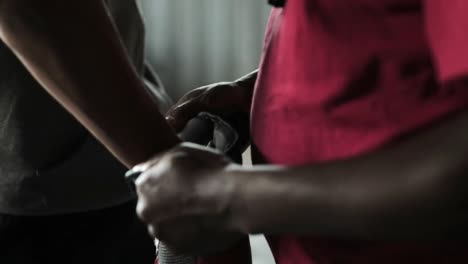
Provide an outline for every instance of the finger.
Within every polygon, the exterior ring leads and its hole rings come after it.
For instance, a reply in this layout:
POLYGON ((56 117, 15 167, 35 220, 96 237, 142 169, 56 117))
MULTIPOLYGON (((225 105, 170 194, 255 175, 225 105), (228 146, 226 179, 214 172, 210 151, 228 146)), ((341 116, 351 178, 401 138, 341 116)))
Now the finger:
POLYGON ((183 129, 185 125, 190 119, 198 114, 198 109, 192 109, 198 104, 203 100, 201 99, 205 93, 206 87, 201 87, 191 91, 180 99, 177 102, 174 106, 170 108, 166 114, 166 118, 169 124, 178 132, 183 129))
POLYGON ((198 115, 201 112, 205 110, 205 106, 201 101, 197 100, 191 100, 175 106, 166 114, 166 119, 170 126, 177 132, 181 132, 189 121, 191 119, 198 115))
POLYGON ((138 196, 137 211, 138 216, 145 222, 150 223, 164 219, 169 217, 178 207, 176 203, 178 199, 174 194, 174 185, 164 180, 169 178, 174 169, 176 169, 176 165, 185 155, 184 153, 176 151, 171 151, 160 158, 157 163, 154 164, 141 174, 135 182, 136 190, 138 196))
MULTIPOLYGON (((166 209, 160 206, 159 203, 152 203, 149 199, 140 197, 136 208, 136 212, 141 221, 147 224, 159 223, 164 220, 171 219, 172 217, 171 211, 174 211, 174 209, 166 209)), ((165 201, 165 203, 170 203, 170 201, 165 201)))
POLYGON ((148 225, 147 230, 148 228, 148 233, 149 233, 151 237, 158 239, 160 239, 160 233, 159 229, 160 230, 158 226, 154 225, 148 225))
POLYGON ((152 222, 153 216, 154 215, 151 210, 148 209, 151 207, 149 207, 145 198, 139 198, 138 201, 136 208, 136 211, 137 215, 143 222, 148 224, 152 222))
POLYGON ((139 164, 136 165, 129 170, 128 173, 133 173, 131 172, 138 173, 143 173, 153 166, 157 164, 160 161, 164 154, 159 153, 148 160, 139 164))
POLYGON ((138 198, 138 202, 136 208, 137 214, 141 220, 147 223, 153 222, 157 217, 159 212, 161 212, 162 208, 160 208, 159 198, 160 186, 159 181, 162 176, 163 170, 159 168, 158 163, 141 174, 135 181, 135 185, 138 198))
POLYGON ((170 174, 173 170, 184 166, 180 163, 186 160, 188 155, 185 144, 181 144, 164 153, 156 155, 155 157, 148 161, 140 164, 136 166, 127 173, 131 174, 132 172, 140 174, 135 183, 138 190, 142 191, 143 194, 146 190, 147 192, 146 187, 150 187, 158 183, 159 179, 160 178, 167 174, 170 174))
POLYGON ((141 191, 144 187, 148 187, 155 183, 155 182, 159 177, 160 173, 161 174, 165 172, 160 168, 159 169, 162 160, 167 159, 165 155, 161 155, 144 163, 142 163, 134 167, 126 173, 126 177, 137 173, 138 177, 134 179, 135 185, 137 189, 141 191))

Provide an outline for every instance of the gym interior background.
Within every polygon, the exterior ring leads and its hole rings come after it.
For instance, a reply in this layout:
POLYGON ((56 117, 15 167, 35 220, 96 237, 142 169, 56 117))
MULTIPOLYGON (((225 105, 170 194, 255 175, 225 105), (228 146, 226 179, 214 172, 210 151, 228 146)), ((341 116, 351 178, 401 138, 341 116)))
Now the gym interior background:
MULTIPOLYGON (((191 89, 216 82, 233 80, 246 74, 258 67, 263 41, 265 27, 270 9, 265 0, 139 0, 144 13, 147 30, 147 57, 160 76, 170 96, 176 100, 191 89)), ((262 236, 253 236, 251 240, 253 249, 254 264, 267 264, 274 263, 267 245, 262 236)))

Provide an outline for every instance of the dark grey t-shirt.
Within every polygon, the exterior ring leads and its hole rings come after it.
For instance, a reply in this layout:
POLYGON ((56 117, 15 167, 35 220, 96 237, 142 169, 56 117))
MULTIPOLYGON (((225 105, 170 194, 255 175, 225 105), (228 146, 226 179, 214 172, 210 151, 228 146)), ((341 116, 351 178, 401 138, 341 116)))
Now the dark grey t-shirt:
MULTIPOLYGON (((76 212, 103 208, 120 204, 133 198, 123 177, 125 168, 106 151, 97 141, 92 138, 84 128, 45 92, 4 44, 0 41, 0 213, 26 215, 41 215, 76 212)), ((144 29, 140 14, 135 2, 131 0, 107 0, 110 13, 114 19, 132 62, 139 73, 143 76, 144 70, 144 29)))

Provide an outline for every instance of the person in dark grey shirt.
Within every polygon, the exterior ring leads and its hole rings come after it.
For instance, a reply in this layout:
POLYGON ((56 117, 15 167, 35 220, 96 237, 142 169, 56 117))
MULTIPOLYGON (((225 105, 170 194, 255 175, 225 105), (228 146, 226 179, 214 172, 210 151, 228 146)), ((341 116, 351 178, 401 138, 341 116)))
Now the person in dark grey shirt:
MULTIPOLYGON (((147 235, 145 227, 138 222, 135 215, 135 197, 131 194, 123 177, 126 168, 118 161, 99 143, 40 86, 4 42, 0 41, 0 263, 136 263, 153 263, 154 251, 152 240, 147 235)), ((144 81, 148 94, 163 112, 169 105, 169 100, 156 76, 144 61, 144 28, 136 1, 108 0, 106 4, 106 10, 115 25, 128 56, 128 62, 144 81)), ((94 71, 98 70, 92 64, 88 67, 94 71)), ((1 8, 8 1, 0 1, 1 8)), ((76 39, 77 44, 85 40, 76 39)), ((3 20, 8 13, 2 13, 3 20)))

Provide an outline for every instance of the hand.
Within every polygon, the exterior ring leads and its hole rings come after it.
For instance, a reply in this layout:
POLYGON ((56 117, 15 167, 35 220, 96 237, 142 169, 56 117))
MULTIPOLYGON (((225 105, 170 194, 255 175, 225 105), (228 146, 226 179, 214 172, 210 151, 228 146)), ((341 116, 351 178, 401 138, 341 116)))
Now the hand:
POLYGON ((236 129, 241 135, 248 135, 249 126, 248 122, 253 88, 251 84, 247 82, 222 82, 198 88, 185 95, 167 112, 166 119, 176 132, 180 132, 185 126, 187 122, 201 112, 208 112, 222 116, 223 118, 227 118, 235 116, 238 119, 243 117, 243 122, 238 122, 236 129))
POLYGON ((137 208, 138 213, 142 220, 148 224, 150 233, 165 244, 182 253, 192 253, 201 254, 217 252, 228 248, 245 236, 232 229, 230 213, 233 197, 237 186, 236 177, 232 177, 229 171, 238 166, 231 163, 229 159, 215 151, 194 145, 185 143, 139 166, 145 171, 139 178, 136 183, 139 200, 137 208))

